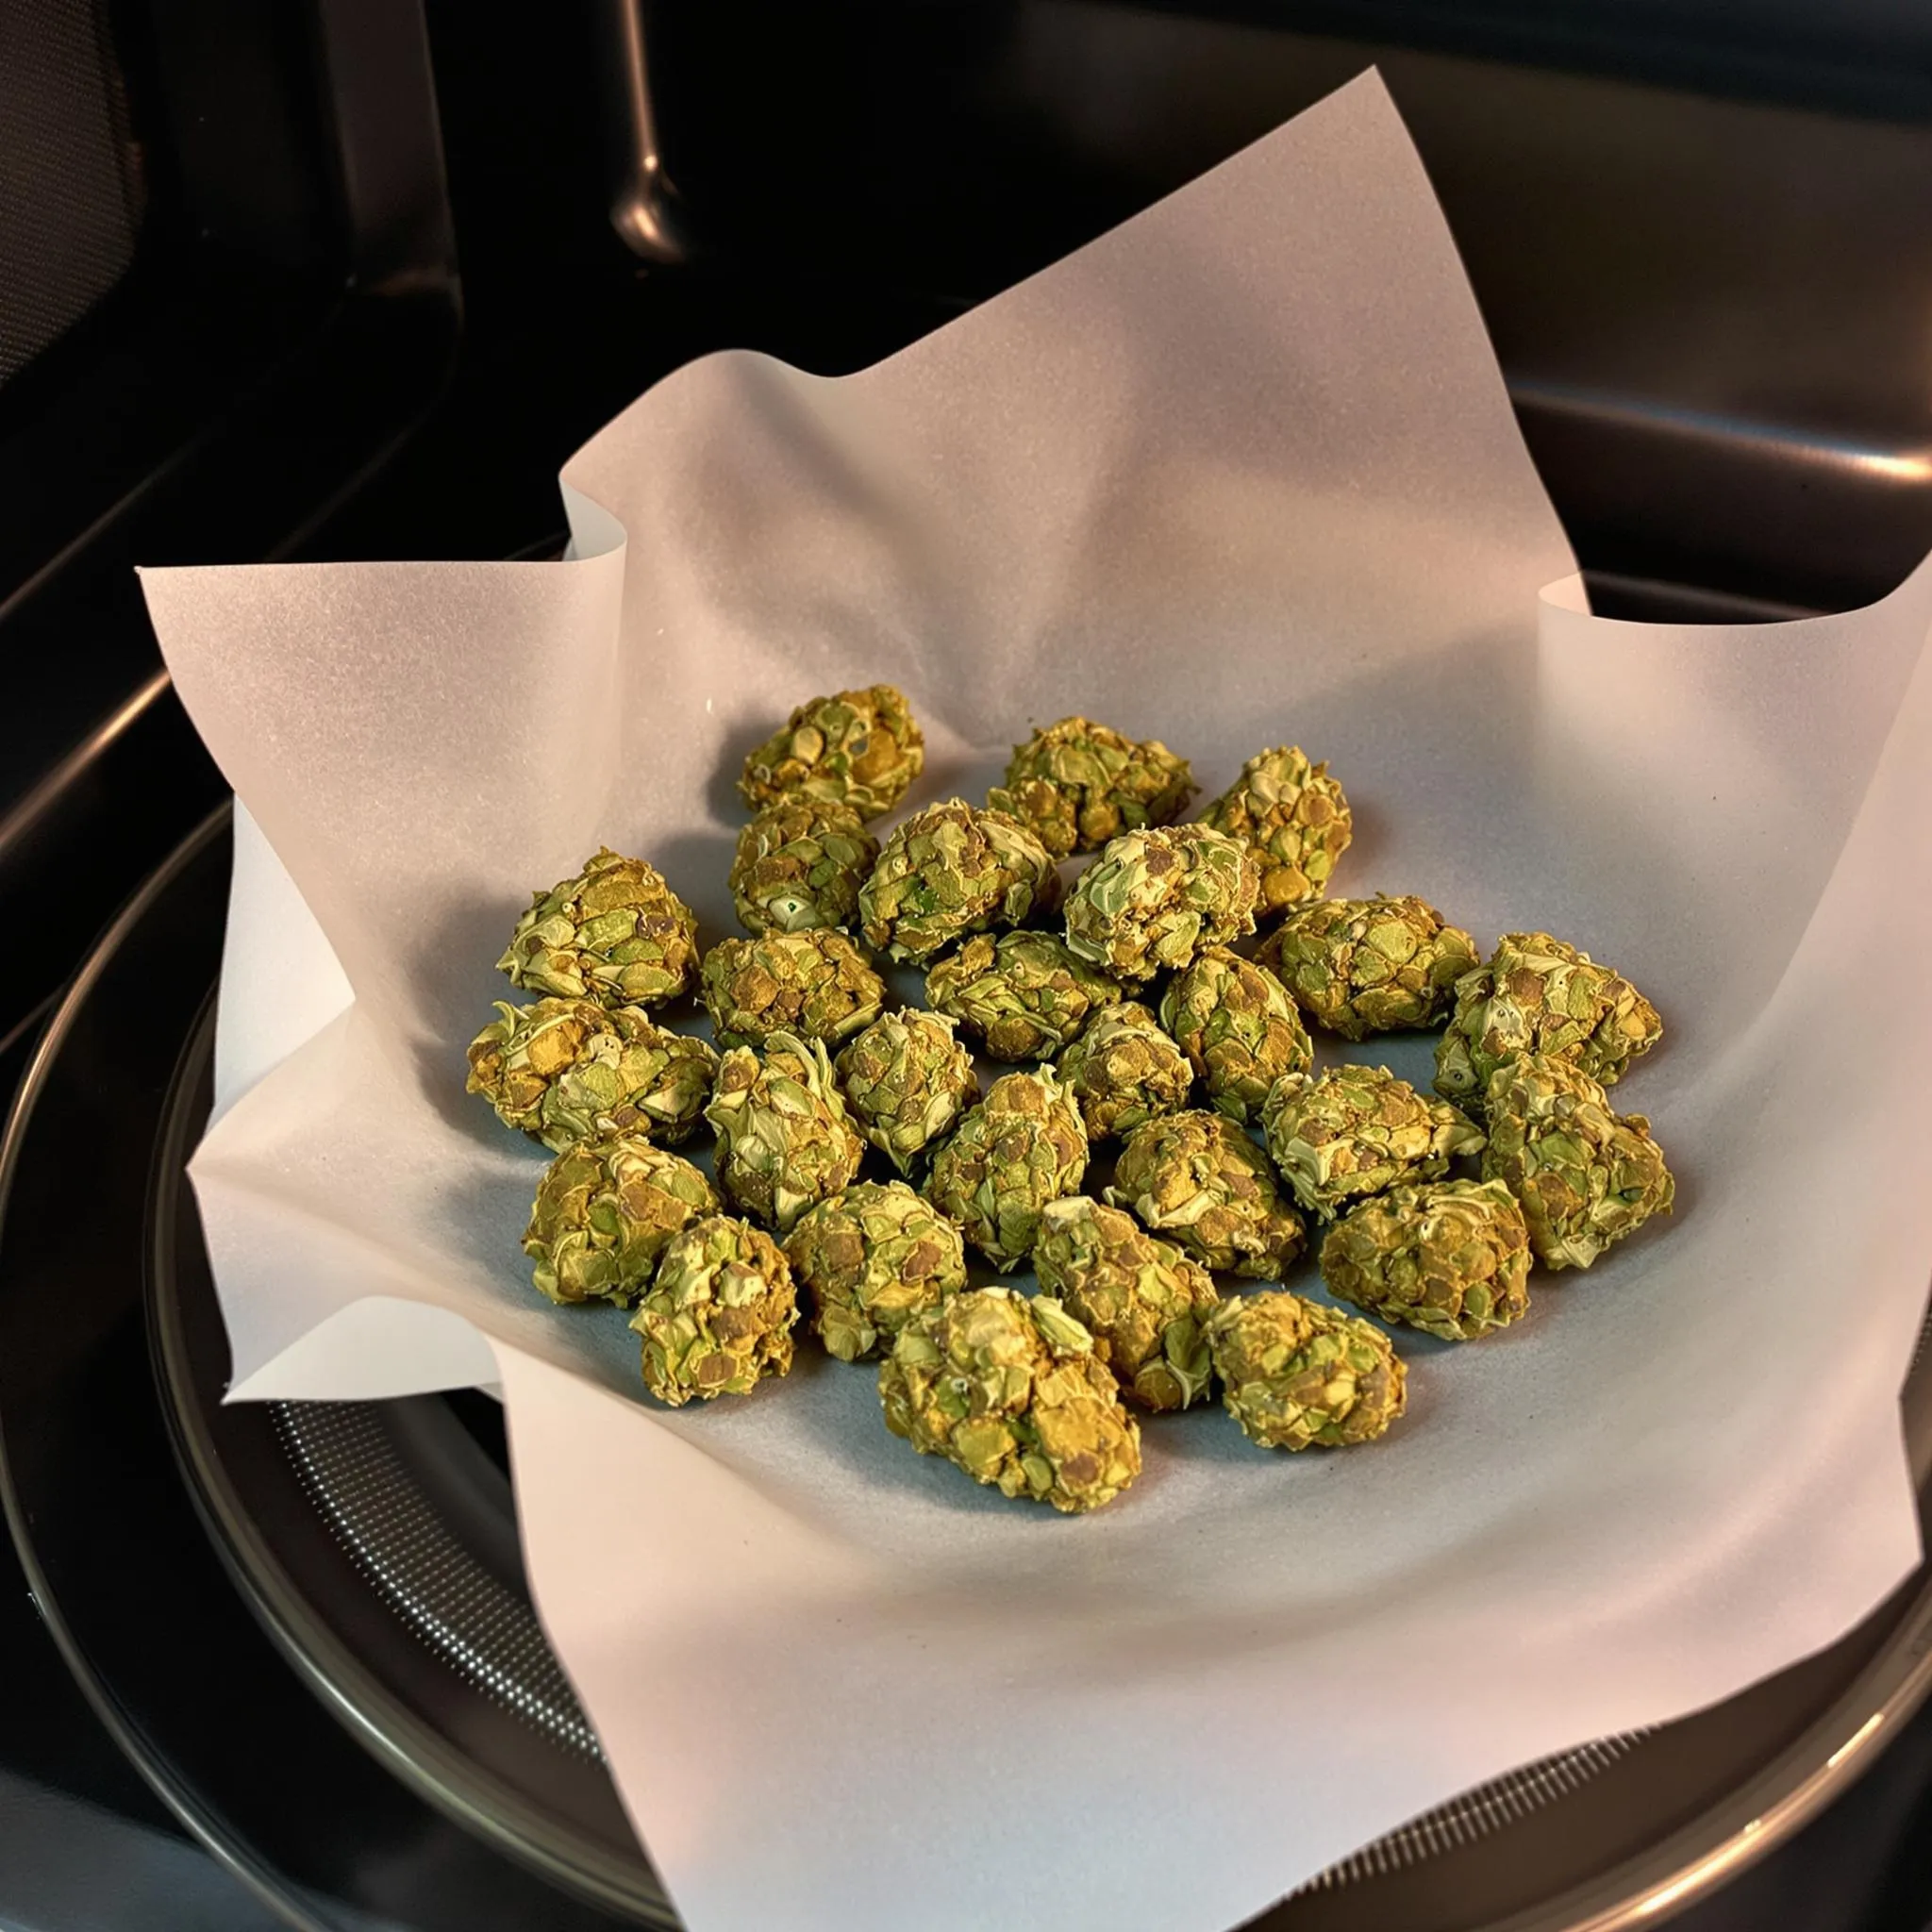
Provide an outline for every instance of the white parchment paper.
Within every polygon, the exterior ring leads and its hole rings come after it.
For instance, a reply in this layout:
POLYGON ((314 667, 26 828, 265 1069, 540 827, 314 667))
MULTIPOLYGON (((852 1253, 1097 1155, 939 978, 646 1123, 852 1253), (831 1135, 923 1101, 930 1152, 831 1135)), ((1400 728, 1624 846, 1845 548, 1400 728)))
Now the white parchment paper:
POLYGON ((571 562, 154 570, 143 585, 178 690, 242 801, 214 1124, 192 1165, 243 1396, 359 1396, 501 1380, 532 1587, 643 1839, 693 1927, 1102 1926, 1217 1932, 1400 1819, 1539 1753, 1706 1704, 1838 1637, 1918 1560, 1896 1402, 1932 1266, 1932 1022, 1911 981, 1932 944, 1932 566, 1870 610, 1764 627, 1638 625, 1589 616, 1436 204, 1380 83, 1369 75, 1096 244, 861 375, 821 380, 748 353, 709 358, 667 378, 566 468, 571 562), (1218 1411, 1148 1425, 1145 1477, 1116 1508, 1075 1522, 1002 1501, 885 1435, 871 1374, 816 1358, 746 1400, 675 1415, 644 1406, 621 1314, 551 1309, 530 1291, 516 1242, 542 1158, 462 1094, 462 1049, 502 988, 491 966, 526 897, 606 841, 658 861, 721 935, 739 759, 804 694, 885 677, 905 687, 929 728, 924 800, 982 788, 1029 724, 1081 710, 1186 751, 1211 794, 1258 747, 1293 741, 1333 762, 1357 814, 1336 891, 1418 891, 1477 933, 1552 928, 1630 974, 1665 1012, 1669 1039, 1617 1091, 1652 1119, 1680 1177, 1679 1210, 1476 1348, 1411 1342, 1411 1413, 1374 1452, 1289 1457, 1255 1452, 1218 1411))

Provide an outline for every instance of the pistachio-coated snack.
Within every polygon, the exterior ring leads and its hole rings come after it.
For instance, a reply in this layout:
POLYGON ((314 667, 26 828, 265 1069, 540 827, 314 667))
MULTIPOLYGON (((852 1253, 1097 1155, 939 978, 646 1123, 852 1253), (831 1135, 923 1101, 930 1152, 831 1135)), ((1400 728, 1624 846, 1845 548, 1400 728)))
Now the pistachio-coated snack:
POLYGON ((1092 1333, 1097 1355, 1114 1373, 1124 1396, 1156 1412, 1184 1408, 1208 1394, 1212 1372, 1202 1325, 1222 1300, 1210 1274, 1173 1244, 1149 1235, 1125 1212, 1080 1194, 1051 1203, 1043 1212, 1033 1257, 1041 1289, 1092 1333))
POLYGON ((1273 1084, 1285 1074, 1305 1072, 1312 1065, 1312 1045, 1293 1001, 1274 974, 1221 946, 1205 947, 1169 984, 1160 1006, 1160 1024, 1184 1051, 1212 1108, 1243 1125, 1255 1120, 1273 1084))
POLYGON ((1528 1311, 1529 1236, 1523 1211, 1501 1181, 1449 1180, 1403 1188, 1362 1201, 1334 1224, 1321 1246, 1322 1275, 1331 1293, 1386 1321, 1401 1322, 1447 1341, 1471 1340, 1505 1326, 1528 1311))
POLYGON ((889 1156, 902 1174, 909 1173, 924 1151, 949 1134, 959 1118, 980 1096, 971 1054, 955 1037, 952 1020, 913 1008, 884 1013, 841 1049, 834 1067, 847 1105, 865 1138, 889 1156))
POLYGON ((1428 1180, 1444 1174, 1452 1159, 1482 1149, 1484 1133, 1453 1106, 1421 1093, 1385 1068, 1344 1064, 1317 1076, 1291 1074, 1277 1082, 1262 1107, 1262 1121, 1270 1155, 1302 1208, 1327 1220, 1351 1201, 1406 1182, 1428 1180))
POLYGON ((804 1213, 784 1244, 796 1281, 809 1292, 813 1326, 830 1354, 849 1363, 891 1349, 892 1340, 909 1320, 967 1285, 967 1268, 963 1240, 956 1226, 904 1182, 858 1182, 804 1213))
POLYGON ((1589 1077, 1607 1087, 1621 1078, 1630 1059, 1650 1050, 1662 1036, 1662 1023, 1655 1008, 1626 979, 1564 942, 1539 932, 1504 934, 1490 960, 1457 982, 1455 1009, 1437 1051, 1436 1091, 1460 1105, 1482 1108, 1491 1075, 1504 1061, 1521 1053, 1570 1058, 1589 1077))
POLYGON ((792 1332, 797 1314, 793 1282, 784 1255, 765 1232, 736 1217, 715 1214, 690 1224, 668 1241, 658 1270, 629 1325, 641 1336, 641 1372, 648 1391, 669 1406, 750 1391, 761 1378, 788 1374, 794 1358, 792 1332))
POLYGON ((1204 946, 1226 943, 1254 931, 1259 874, 1252 852, 1240 841, 1195 824, 1131 832, 1110 841, 1076 882, 1066 903, 1066 940, 1074 953, 1125 981, 1145 981, 1160 971, 1182 967, 1204 946))
POLYGON ((1357 1041, 1374 1033, 1434 1025, 1454 1004, 1456 982, 1479 963, 1471 935, 1446 924, 1435 909, 1418 897, 1379 895, 1366 900, 1314 900, 1295 908, 1256 951, 1256 959, 1275 973, 1311 1021, 1344 1039, 1357 1041))
POLYGON ((468 1091, 485 1096, 503 1122, 558 1152, 593 1132, 641 1132, 668 1145, 684 1141, 696 1125, 715 1077, 718 1058, 708 1042, 659 1029, 640 1008, 605 1008, 595 1001, 548 997, 523 1008, 496 1001, 499 1018, 482 1029, 468 1048, 468 1091))
POLYGON ((1037 911, 1050 911, 1058 904, 1059 881, 1051 858, 1029 830, 1004 813, 978 809, 958 797, 923 808, 892 830, 859 896, 860 914, 866 943, 897 958, 923 961, 961 938, 1003 924, 1018 926, 1037 911))
POLYGON ((1174 1243, 1205 1268, 1259 1279, 1277 1278, 1301 1251, 1305 1239, 1304 1224, 1284 1196, 1267 1158, 1236 1124, 1217 1112, 1194 1109, 1155 1118, 1128 1134, 1106 1201, 1131 1211, 1143 1226, 1174 1243))
POLYGON ((651 864, 601 847, 578 874, 535 895, 531 908, 522 915, 497 965, 518 988, 562 997, 590 997, 609 1005, 658 1006, 687 991, 696 975, 698 956, 695 916, 651 864))
POLYGON ((924 1190, 930 1201, 961 1227, 968 1241, 1001 1270, 1023 1263, 1034 1245, 1041 1209, 1051 1201, 1079 1190, 1090 1151, 1081 1117, 1050 1068, 1036 1071, 1007 1074, 994 1081, 935 1157, 924 1190))
POLYGON ((1023 931, 976 935, 929 966, 925 982, 927 1002, 934 1010, 957 1020, 967 1036, 979 1040, 990 1058, 1008 1062, 1050 1057, 1080 1034, 1094 1009, 1119 1000, 1124 990, 1047 933, 1023 931))
POLYGON ((872 1023, 881 1012, 887 992, 883 982, 850 938, 838 931, 813 930, 722 941, 703 958, 699 991, 721 1046, 757 1044, 782 1031, 835 1047, 872 1023))
POLYGON ((1298 747, 1268 749, 1246 761, 1233 786, 1200 815, 1200 823, 1245 841, 1256 851, 1260 866, 1259 906, 1269 914, 1324 892, 1335 864, 1352 839, 1352 813, 1340 785, 1330 776, 1325 763, 1311 763, 1298 747))
POLYGON ((1588 1268, 1609 1245, 1632 1233, 1655 1214, 1671 1212, 1675 1185, 1644 1116, 1614 1113, 1602 1085, 1563 1056, 1529 1055, 1507 1062, 1492 1074, 1487 1095, 1490 1140, 1483 1158, 1483 1178, 1504 1182, 1523 1208, 1534 1252, 1551 1269, 1588 1268))
POLYGON ((1157 1115, 1176 1112, 1188 1106, 1194 1072, 1179 1047, 1161 1028, 1153 1012, 1138 1002, 1123 1001, 1095 1011, 1079 1036, 1063 1050, 1055 1065, 1062 1082, 1079 1108, 1091 1142, 1124 1135, 1157 1115))
POLYGON ((907 1324, 878 1373, 885 1424, 922 1453, 944 1457, 984 1485, 995 1486, 1008 1497, 1044 1501, 1064 1513, 1100 1508, 1131 1484, 1141 1469, 1139 1425, 1122 1405, 1114 1377, 1098 1357, 1091 1334, 1048 1296, 1026 1297, 998 1286, 957 1293, 907 1324))
POLYGON ((879 845, 855 811, 843 805, 796 796, 765 808, 741 832, 728 881, 738 920, 752 934, 849 927, 857 920, 858 891, 877 859, 879 845))
POLYGON ((824 1043, 782 1032, 772 1035, 761 1049, 733 1047, 723 1056, 716 1089, 706 1113, 718 1137, 717 1175, 724 1195, 738 1209, 787 1234, 806 1209, 847 1186, 857 1175, 865 1144, 846 1113, 824 1043))
POLYGON ((737 789, 754 812, 786 800, 801 798, 845 806, 865 821, 893 808, 924 767, 924 737, 902 693, 888 684, 813 699, 793 711, 785 726, 747 757, 737 789))
POLYGON ((1036 730, 1027 743, 1015 747, 1003 786, 990 791, 987 804, 1026 824, 1056 858, 1097 849, 1124 831, 1171 823, 1184 810, 1194 793, 1190 765, 1156 740, 1139 743, 1108 727, 1076 716, 1036 730))
POLYGON ((1376 1439, 1402 1414, 1406 1404, 1406 1369, 1384 1334, 1368 1322, 1282 1290, 1229 1298, 1207 1324, 1215 1372, 1222 1377, 1224 1406, 1257 1445, 1298 1451, 1311 1445, 1343 1446, 1376 1439))
POLYGON ((710 1182, 690 1161, 655 1145, 641 1134, 615 1132, 578 1141, 557 1157, 542 1174, 522 1245, 533 1263, 534 1286, 552 1302, 570 1305, 601 1298, 626 1307, 646 1288, 670 1238, 692 1219, 717 1212, 719 1201, 710 1182))

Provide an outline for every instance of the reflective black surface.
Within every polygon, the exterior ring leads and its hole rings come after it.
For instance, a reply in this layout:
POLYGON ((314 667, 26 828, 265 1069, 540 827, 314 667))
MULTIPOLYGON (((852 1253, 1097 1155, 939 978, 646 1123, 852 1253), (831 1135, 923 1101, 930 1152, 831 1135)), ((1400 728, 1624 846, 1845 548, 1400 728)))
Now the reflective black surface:
POLYGON ((141 1293, 148 1177, 132 1145, 153 1144, 179 1051, 218 960, 227 875, 216 824, 136 908, 57 1020, 52 1047, 27 1075, 34 1111, 9 1147, 8 1212, 0 1250, 0 1441, 9 1516, 50 1633, 76 1673, 99 1719, 194 1832, 221 1849, 240 1877, 302 1924, 349 1926, 359 1913, 432 1932, 484 1932, 540 1924, 584 1932, 610 1922, 568 1901, 405 1791, 279 1658, 216 1561, 178 1476, 156 1396, 141 1293), (76 1162, 86 1148, 124 1150, 124 1158, 76 1162))

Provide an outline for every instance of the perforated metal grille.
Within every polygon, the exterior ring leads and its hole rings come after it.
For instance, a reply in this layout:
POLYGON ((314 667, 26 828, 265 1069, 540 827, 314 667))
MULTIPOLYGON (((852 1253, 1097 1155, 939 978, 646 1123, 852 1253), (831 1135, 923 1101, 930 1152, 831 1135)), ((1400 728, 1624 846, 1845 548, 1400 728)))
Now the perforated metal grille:
POLYGON ((489 1571, 442 1521, 396 1451, 375 1405, 350 1403, 280 1403, 270 1405, 276 1428, 303 1486, 338 1542, 392 1611, 447 1665, 492 1701, 577 1757, 601 1762, 600 1747, 527 1601, 489 1571))
POLYGON ((1587 1744, 1506 1774, 1422 1815, 1324 1871, 1301 1890, 1328 1890, 1404 1868, 1486 1837, 1574 1791, 1632 1750, 1649 1732, 1636 1731, 1587 1744))
POLYGON ((132 260, 142 199, 138 154, 127 135, 119 74, 98 0, 5 0, 0 6, 0 385, 58 339, 121 278, 132 260))
MULTIPOLYGON (((502 1583, 454 1536, 397 1454, 376 1405, 349 1403, 271 1404, 276 1429, 304 1487, 338 1542, 392 1611, 448 1666, 502 1707, 578 1757, 601 1762, 600 1748, 526 1600, 502 1583)), ((1485 1784, 1411 1821, 1322 1873, 1302 1890, 1332 1889, 1403 1868, 1487 1836, 1574 1790, 1629 1752, 1646 1733, 1632 1732, 1568 1751, 1485 1784)))

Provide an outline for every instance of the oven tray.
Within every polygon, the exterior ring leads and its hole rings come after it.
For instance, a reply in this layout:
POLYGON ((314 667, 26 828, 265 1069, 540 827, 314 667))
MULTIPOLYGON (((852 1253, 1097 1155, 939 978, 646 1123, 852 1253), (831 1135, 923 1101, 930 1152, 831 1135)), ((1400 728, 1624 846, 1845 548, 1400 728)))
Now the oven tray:
MULTIPOLYGON (((591 1730, 536 1620, 521 1568, 499 1410, 481 1393, 361 1403, 220 1405, 229 1359, 185 1166, 209 1109, 212 995, 191 1020, 155 1146, 149 1218, 148 1315, 157 1375, 178 1457, 216 1546, 258 1618, 336 1717, 407 1782, 470 1829, 602 1910, 643 1925, 675 1925, 675 1915, 627 1826, 591 1730)), ((1407 1824, 1333 1868, 1253 1923, 1259 1932, 1320 1932, 1372 1924, 1380 1932, 1594 1932, 1655 1923, 1781 1840, 1857 1776, 1932 1682, 1932 1589, 1923 1569, 1840 1643, 1709 1710, 1654 1730, 1593 1742, 1502 1777, 1407 1824)), ((1932 1465, 1932 1371, 1916 1362, 1905 1394, 1906 1428, 1924 1500, 1932 1465)), ((226 866, 225 839, 186 857, 179 874, 226 866)), ((206 987, 219 966, 220 932, 208 931, 206 987)), ((136 921, 114 942, 139 949, 144 934, 136 921)))

